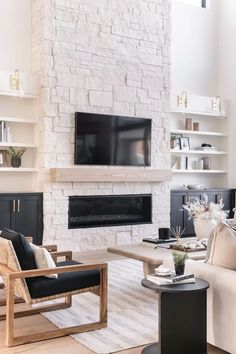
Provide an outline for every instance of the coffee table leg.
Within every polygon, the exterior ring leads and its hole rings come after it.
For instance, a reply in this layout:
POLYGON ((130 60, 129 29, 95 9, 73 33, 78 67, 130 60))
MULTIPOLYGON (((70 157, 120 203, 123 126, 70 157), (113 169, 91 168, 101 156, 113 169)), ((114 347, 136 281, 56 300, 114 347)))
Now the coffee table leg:
POLYGON ((147 274, 148 275, 155 273, 155 268, 157 268, 160 264, 155 265, 144 262, 143 263, 143 271, 145 278, 147 274))

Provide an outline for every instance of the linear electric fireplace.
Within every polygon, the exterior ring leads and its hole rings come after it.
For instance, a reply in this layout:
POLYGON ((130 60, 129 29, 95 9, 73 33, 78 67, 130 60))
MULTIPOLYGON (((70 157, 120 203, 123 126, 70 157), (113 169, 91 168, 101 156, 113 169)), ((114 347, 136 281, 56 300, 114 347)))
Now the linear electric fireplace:
POLYGON ((151 194, 139 195, 141 194, 134 194, 130 195, 86 196, 73 196, 69 197, 69 209, 68 228, 70 229, 92 227, 115 226, 120 225, 143 224, 152 223, 152 198, 151 194))

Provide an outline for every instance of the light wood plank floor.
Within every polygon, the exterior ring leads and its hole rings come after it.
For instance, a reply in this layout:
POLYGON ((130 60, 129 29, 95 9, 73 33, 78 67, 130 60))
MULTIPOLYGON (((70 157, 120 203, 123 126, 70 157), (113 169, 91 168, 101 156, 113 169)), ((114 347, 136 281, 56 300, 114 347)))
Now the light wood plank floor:
MULTIPOLYGON (((94 352, 81 345, 71 337, 67 337, 34 343, 11 348, 7 348, 4 343, 5 333, 5 321, 0 321, 0 353, 3 354, 50 354, 94 354, 94 352)), ((38 333, 38 332, 56 328, 51 322, 41 315, 36 315, 34 316, 15 319, 16 334, 19 335, 25 333, 38 333)), ((75 257, 82 262, 86 262, 90 260, 100 262, 118 259, 122 259, 122 257, 108 253, 102 249, 101 251, 85 252, 81 253, 75 257)), ((119 352, 119 354, 140 354, 143 347, 132 349, 125 351, 119 352)), ((227 353, 211 346, 208 349, 208 354, 227 354, 227 353)), ((18 308, 25 308, 28 306, 23 304, 17 304, 18 308)), ((0 291, 0 298, 4 298, 4 291, 0 291)), ((3 308, 2 308, 0 313, 2 313, 3 308)))

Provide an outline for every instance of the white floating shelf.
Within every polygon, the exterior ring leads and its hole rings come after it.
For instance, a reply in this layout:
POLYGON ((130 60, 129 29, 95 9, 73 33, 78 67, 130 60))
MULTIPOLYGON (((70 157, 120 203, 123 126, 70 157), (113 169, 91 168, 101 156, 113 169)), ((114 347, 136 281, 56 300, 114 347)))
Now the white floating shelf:
POLYGON ((26 118, 10 117, 6 117, 0 116, 0 121, 11 122, 15 123, 32 124, 37 124, 39 123, 35 120, 31 120, 26 118))
POLYGON ((33 148, 37 148, 38 146, 39 145, 28 143, 16 143, 10 142, 12 143, 0 143, 0 147, 8 147, 12 146, 13 147, 18 147, 33 148))
POLYGON ((186 130, 175 129, 171 130, 171 133, 178 134, 194 135, 199 136, 210 136, 223 137, 227 137, 227 134, 225 133, 205 131, 198 131, 186 130))
POLYGON ((19 173, 22 172, 36 172, 39 170, 36 168, 31 168, 21 167, 17 168, 9 167, 0 167, 0 172, 15 172, 19 173))
POLYGON ((19 90, 20 91, 16 90, 18 91, 12 90, 8 90, 10 91, 0 91, 0 96, 4 96, 20 98, 33 99, 35 99, 39 97, 38 95, 29 93, 23 93, 19 90))
POLYGON ((174 169, 172 169, 172 172, 178 174, 227 174, 227 171, 225 170, 186 170, 178 169, 180 170, 174 169))
POLYGON ((199 111, 192 111, 187 109, 185 110, 173 108, 171 109, 171 113, 188 114, 196 115, 201 116, 208 116, 218 118, 227 118, 227 115, 225 113, 217 112, 213 112, 207 111, 209 112, 199 111))
POLYGON ((194 154, 201 155, 227 155, 227 152, 223 151, 208 151, 194 150, 182 151, 184 150, 175 151, 171 150, 171 153, 174 155, 179 155, 177 154, 185 155, 187 154, 192 155, 196 155, 194 154))

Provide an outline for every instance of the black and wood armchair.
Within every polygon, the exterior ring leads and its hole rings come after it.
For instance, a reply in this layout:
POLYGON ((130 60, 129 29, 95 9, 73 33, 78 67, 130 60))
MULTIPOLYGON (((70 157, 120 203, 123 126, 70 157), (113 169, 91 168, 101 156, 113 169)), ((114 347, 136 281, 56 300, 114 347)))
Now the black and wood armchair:
POLYGON ((20 234, 0 236, 0 273, 3 279, 7 294, 6 305, 6 314, 0 316, 0 320, 6 320, 6 345, 11 346, 55 338, 87 331, 96 330, 107 326, 107 264, 81 264, 72 260, 71 259, 72 252, 52 252, 53 258, 66 256, 67 261, 57 263, 57 268, 36 269, 34 254, 26 238, 20 234), (72 303, 72 295, 91 291, 100 295, 100 308, 99 321, 92 323, 48 331, 43 333, 39 333, 15 337, 14 332, 14 317, 21 317, 70 307, 72 303), (40 307, 31 308, 27 310, 15 312, 14 305, 16 297, 24 300, 28 305, 49 301, 60 298, 65 298, 65 302, 46 305, 44 304, 40 307), (47 278, 44 276, 54 274, 58 274, 58 278, 47 278))

